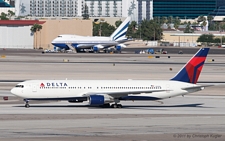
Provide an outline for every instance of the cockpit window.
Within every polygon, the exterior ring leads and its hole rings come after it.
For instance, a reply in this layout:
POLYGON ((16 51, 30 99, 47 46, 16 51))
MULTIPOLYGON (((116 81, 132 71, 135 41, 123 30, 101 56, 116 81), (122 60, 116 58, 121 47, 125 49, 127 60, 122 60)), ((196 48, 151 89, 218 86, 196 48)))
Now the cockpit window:
POLYGON ((14 87, 20 88, 24 88, 24 85, 17 85, 14 87))
POLYGON ((57 37, 61 37, 63 36, 59 36, 57 37))

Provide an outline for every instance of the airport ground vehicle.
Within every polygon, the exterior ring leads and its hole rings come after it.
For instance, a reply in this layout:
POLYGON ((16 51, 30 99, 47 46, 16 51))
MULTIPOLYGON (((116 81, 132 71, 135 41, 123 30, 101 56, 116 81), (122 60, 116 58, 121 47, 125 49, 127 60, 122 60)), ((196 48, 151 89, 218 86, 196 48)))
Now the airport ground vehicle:
POLYGON ((165 50, 163 49, 159 49, 155 51, 154 54, 167 54, 169 53, 165 50))

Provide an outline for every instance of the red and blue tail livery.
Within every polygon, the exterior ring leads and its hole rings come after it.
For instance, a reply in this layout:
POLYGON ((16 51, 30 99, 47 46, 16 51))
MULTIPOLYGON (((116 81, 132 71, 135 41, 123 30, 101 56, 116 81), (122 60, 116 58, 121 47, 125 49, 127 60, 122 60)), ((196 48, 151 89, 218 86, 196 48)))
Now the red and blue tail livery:
POLYGON ((209 50, 209 48, 201 48, 185 65, 171 80, 179 81, 184 82, 196 84, 202 69, 206 58, 209 50))

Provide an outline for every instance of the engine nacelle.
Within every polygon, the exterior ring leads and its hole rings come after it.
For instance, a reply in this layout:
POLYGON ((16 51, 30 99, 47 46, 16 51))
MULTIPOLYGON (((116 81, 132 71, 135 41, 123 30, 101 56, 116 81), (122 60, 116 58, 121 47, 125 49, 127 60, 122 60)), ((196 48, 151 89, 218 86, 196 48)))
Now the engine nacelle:
POLYGON ((101 49, 105 47, 101 45, 96 45, 94 46, 93 47, 93 51, 95 52, 99 52, 100 48, 101 49))
POLYGON ((120 45, 116 45, 115 47, 117 51, 120 51, 126 47, 126 45, 122 44, 118 44, 120 45))
POLYGON ((91 95, 89 98, 89 104, 92 105, 103 105, 105 102, 104 96, 100 95, 91 95))
POLYGON ((109 103, 114 102, 114 101, 113 97, 110 96, 106 94, 101 94, 99 95, 90 95, 89 98, 89 104, 92 105, 97 105, 95 106, 103 105, 107 103, 109 103))

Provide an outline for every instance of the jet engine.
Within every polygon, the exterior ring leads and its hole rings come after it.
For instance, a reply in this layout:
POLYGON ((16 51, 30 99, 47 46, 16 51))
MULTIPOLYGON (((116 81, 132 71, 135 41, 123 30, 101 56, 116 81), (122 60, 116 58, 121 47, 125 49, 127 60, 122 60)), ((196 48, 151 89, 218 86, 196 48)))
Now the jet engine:
POLYGON ((93 106, 96 105, 94 106, 105 105, 103 104, 114 102, 113 98, 110 96, 106 94, 104 95, 90 95, 89 98, 89 104, 93 106))
POLYGON ((119 44, 115 46, 116 50, 116 51, 120 53, 122 49, 123 49, 127 46, 123 44, 119 44))
POLYGON ((104 48, 105 47, 101 45, 97 45, 93 46, 93 52, 97 53, 97 51, 98 53, 100 49, 104 48))

